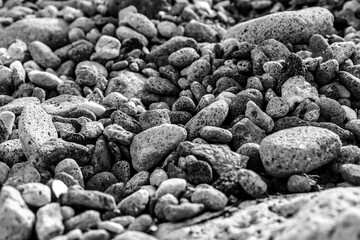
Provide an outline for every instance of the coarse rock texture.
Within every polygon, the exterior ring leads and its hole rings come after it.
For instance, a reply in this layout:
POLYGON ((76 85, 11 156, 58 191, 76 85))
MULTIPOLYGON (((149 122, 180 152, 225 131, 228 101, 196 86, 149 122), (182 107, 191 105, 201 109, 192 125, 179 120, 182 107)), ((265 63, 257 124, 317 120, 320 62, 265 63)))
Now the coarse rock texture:
POLYGON ((267 39, 271 38, 283 42, 289 42, 294 44, 307 43, 313 34, 318 34, 325 35, 330 33, 334 19, 334 18, 330 11, 323 8, 315 7, 313 8, 309 8, 297 11, 287 11, 268 15, 241 23, 229 29, 225 34, 224 39, 231 38, 236 38, 240 41, 246 41, 250 43, 258 44, 267 39))
POLYGON ((326 129, 306 126, 307 127, 299 127, 283 130, 270 135, 263 140, 260 145, 260 156, 266 171, 273 176, 285 177, 297 173, 306 173, 328 163, 336 158, 339 154, 342 143, 338 135, 326 129))

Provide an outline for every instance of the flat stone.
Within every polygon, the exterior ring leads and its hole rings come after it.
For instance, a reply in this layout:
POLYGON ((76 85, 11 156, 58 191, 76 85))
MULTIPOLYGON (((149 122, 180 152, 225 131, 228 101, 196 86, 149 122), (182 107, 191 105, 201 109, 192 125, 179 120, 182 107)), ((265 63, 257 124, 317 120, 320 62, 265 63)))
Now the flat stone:
POLYGON ((166 219, 171 222, 177 222, 182 221, 193 218, 194 217, 201 214, 205 209, 204 205, 203 204, 193 203, 183 203, 179 205, 170 205, 166 206, 164 210, 166 219))
POLYGON ((81 103, 89 101, 86 98, 79 96, 64 94, 65 95, 60 95, 53 98, 51 98, 45 101, 41 104, 41 106, 48 114, 61 116, 65 117, 81 103))
POLYGON ((130 146, 130 152, 132 159, 132 163, 135 170, 140 171, 147 170, 153 167, 173 150, 176 148, 179 143, 185 140, 187 135, 185 129, 181 127, 175 125, 169 124, 164 124, 149 129, 138 134, 134 137, 132 142, 130 146))
POLYGON ((205 126, 212 126, 219 127, 225 120, 227 116, 229 109, 228 105, 224 100, 220 100, 211 104, 203 109, 198 113, 185 125, 185 129, 187 130, 188 134, 188 138, 191 140, 199 136, 199 131, 205 126))
POLYGON ((265 195, 267 191, 267 185, 256 172, 246 169, 241 169, 237 171, 238 175, 238 182, 243 189, 244 189, 246 193, 255 198, 257 198, 261 197, 265 195))
POLYGON ((136 240, 154 240, 158 239, 154 237, 145 233, 136 231, 130 231, 130 230, 114 237, 113 240, 129 240, 127 239, 136 240))
POLYGON ((328 9, 317 7, 296 11, 288 11, 272 14, 247 21, 236 25, 228 30, 224 35, 224 39, 232 38, 236 38, 241 42, 245 41, 251 43, 259 44, 266 39, 272 38, 282 42, 289 42, 293 44, 303 43, 307 43, 313 34, 318 34, 323 35, 330 34, 333 25, 334 17, 328 9))
POLYGON ((65 227, 65 231, 69 231, 77 228, 83 231, 87 230, 89 228, 96 226, 101 221, 99 212, 92 210, 87 210, 71 218, 64 222, 65 227))
POLYGON ((38 98, 34 97, 24 97, 22 98, 17 98, 5 105, 0 107, 0 112, 7 111, 13 112, 16 115, 22 114, 21 113, 24 107, 30 104, 40 104, 40 102, 38 98))
POLYGON ((27 44, 29 44, 34 41, 37 40, 42 42, 51 48, 54 49, 60 48, 68 43, 68 30, 69 32, 68 24, 64 20, 57 18, 30 18, 28 19, 23 19, 16 22, 10 26, 0 33, 0 46, 7 48, 10 44, 14 43, 16 39, 20 39, 27 44))
POLYGON ((114 197, 108 194, 107 194, 97 191, 83 190, 85 191, 69 191, 61 195, 60 196, 59 200, 60 204, 75 207, 87 209, 103 210, 107 210, 111 211, 115 209, 116 207, 114 197))
POLYGON ((148 17, 140 13, 130 13, 132 14, 127 14, 127 16, 122 20, 126 23, 132 28, 138 32, 151 39, 157 35, 157 30, 155 26, 148 17))
POLYGON ((61 212, 60 205, 59 203, 51 203, 42 207, 37 211, 36 216, 37 219, 35 227, 37 235, 39 240, 48 240, 52 239, 52 238, 63 234, 64 230, 64 226, 62 221, 63 219, 61 212))
POLYGON ((46 69, 46 68, 50 68, 55 69, 59 67, 61 63, 61 62, 60 58, 56 55, 54 53, 49 46, 48 46, 40 41, 35 41, 29 44, 29 51, 34 61, 46 69))
POLYGON ((28 76, 30 81, 36 85, 43 88, 48 89, 56 89, 58 85, 62 84, 63 82, 60 78, 53 74, 47 72, 35 70, 34 70, 30 72, 29 71, 28 76))
POLYGON ((17 188, 21 193, 23 198, 27 205, 35 207, 41 207, 51 202, 51 191, 49 187, 41 183, 33 183, 29 182, 31 183, 26 183, 18 186, 17 188))
POLYGON ((315 127, 305 126, 307 127, 297 127, 283 130, 267 136, 260 144, 260 156, 266 171, 273 176, 284 177, 299 173, 306 173, 319 167, 335 159, 339 154, 342 143, 338 135, 326 129, 315 127))

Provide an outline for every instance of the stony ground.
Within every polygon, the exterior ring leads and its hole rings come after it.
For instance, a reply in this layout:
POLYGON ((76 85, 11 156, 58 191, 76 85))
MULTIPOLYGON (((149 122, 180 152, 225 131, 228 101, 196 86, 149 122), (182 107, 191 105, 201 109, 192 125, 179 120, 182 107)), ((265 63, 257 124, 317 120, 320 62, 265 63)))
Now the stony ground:
POLYGON ((0 4, 0 240, 138 240, 169 239, 314 240, 359 240, 360 208, 360 112, 360 2, 356 0, 233 0, 229 1, 209 0, 107 0, 28 1, 8 0, 0 4))

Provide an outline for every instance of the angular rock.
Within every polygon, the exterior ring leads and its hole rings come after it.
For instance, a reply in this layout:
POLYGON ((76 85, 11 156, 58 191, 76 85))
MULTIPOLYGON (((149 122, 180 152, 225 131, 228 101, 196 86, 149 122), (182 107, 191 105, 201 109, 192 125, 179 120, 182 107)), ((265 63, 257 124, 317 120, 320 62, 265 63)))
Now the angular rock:
POLYGON ((49 240, 55 237, 63 234, 64 228, 63 221, 62 223, 63 218, 61 212, 59 203, 51 203, 49 204, 44 206, 37 211, 36 216, 37 219, 35 227, 37 235, 39 240, 49 240))

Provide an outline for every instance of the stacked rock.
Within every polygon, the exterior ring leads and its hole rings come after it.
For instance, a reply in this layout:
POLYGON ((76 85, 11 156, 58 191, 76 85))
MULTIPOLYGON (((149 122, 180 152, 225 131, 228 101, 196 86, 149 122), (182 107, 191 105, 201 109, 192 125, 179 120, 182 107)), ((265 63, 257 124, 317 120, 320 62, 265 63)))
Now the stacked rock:
MULTIPOLYGON (((125 5, 115 16, 109 16, 113 2, 91 1, 25 3, 22 7, 8 1, 0 12, 3 25, 9 25, 0 32, 0 181, 0 235, 9 239, 155 239, 151 235, 159 222, 179 222, 196 217, 208 211, 221 211, 234 202, 265 197, 277 193, 303 193, 343 185, 360 185, 359 160, 360 123, 357 109, 360 104, 360 49, 351 27, 343 38, 335 34, 333 13, 324 8, 317 7, 271 14, 232 26, 231 14, 225 10, 226 3, 199 0, 192 3, 177 0, 171 7, 149 16, 144 9, 125 5)), ((272 7, 271 1, 255 1, 248 7, 256 11, 272 7)), ((240 0, 233 6, 240 6, 240 0)))

